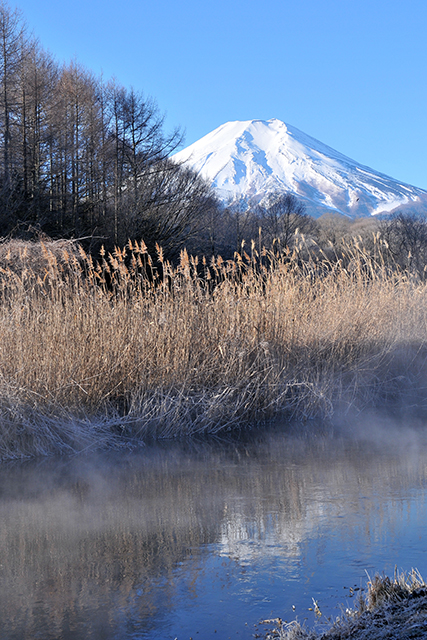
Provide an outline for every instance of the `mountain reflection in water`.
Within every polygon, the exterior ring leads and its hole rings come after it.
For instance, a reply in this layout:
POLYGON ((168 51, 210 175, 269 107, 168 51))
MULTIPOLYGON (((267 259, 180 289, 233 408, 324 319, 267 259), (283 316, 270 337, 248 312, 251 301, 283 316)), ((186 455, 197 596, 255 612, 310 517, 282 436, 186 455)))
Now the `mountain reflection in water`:
POLYGON ((374 441, 365 435, 360 440, 319 431, 314 426, 295 434, 280 429, 243 435, 236 441, 171 442, 129 451, 7 465, 0 468, 0 637, 5 640, 137 639, 252 638, 256 621, 270 617, 314 621, 314 614, 308 610, 315 597, 325 617, 339 615, 339 605, 353 605, 349 588, 365 584, 367 572, 417 568, 426 576, 426 551, 423 542, 427 518, 426 504, 427 444, 418 431, 394 431, 385 424, 383 440, 374 441))

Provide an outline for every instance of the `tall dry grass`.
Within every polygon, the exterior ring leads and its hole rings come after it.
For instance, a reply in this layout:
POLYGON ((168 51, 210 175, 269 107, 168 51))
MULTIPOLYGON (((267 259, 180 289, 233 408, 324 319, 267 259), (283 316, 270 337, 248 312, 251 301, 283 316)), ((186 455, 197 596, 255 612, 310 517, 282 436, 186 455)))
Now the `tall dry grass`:
MULTIPOLYGON (((274 628, 265 634, 265 640, 420 640, 426 639, 427 629, 427 585, 418 570, 414 569, 407 573, 396 572, 391 580, 388 576, 375 575, 373 579, 369 579, 365 597, 360 590, 357 606, 351 609, 347 608, 333 623, 329 628, 324 626, 313 630, 301 624, 296 620, 286 624, 281 618, 263 621, 267 624, 275 624, 274 628)), ((313 598, 314 610, 317 618, 323 615, 316 602, 313 598)))
POLYGON ((282 411, 289 417, 329 416, 338 404, 358 407, 391 401, 403 391, 424 386, 427 327, 427 286, 421 281, 384 265, 379 244, 376 258, 371 257, 355 244, 333 262, 313 251, 308 257, 301 241, 292 254, 278 256, 264 250, 260 256, 254 246, 228 263, 218 258, 203 264, 183 253, 176 269, 163 260, 161 249, 154 265, 143 244, 132 243, 108 256, 102 253, 97 264, 77 246, 70 243, 6 243, 0 246, 0 452, 1 458, 81 449, 133 437, 164 437, 201 432, 214 433, 246 422, 267 419, 282 411))

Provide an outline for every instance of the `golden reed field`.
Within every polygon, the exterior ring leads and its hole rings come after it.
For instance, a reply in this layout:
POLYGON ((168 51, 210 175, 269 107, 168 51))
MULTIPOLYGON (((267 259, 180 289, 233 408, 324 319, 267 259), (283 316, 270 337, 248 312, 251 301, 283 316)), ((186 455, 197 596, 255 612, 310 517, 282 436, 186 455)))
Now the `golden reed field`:
POLYGON ((149 257, 144 243, 132 243, 108 256, 103 250, 96 262, 73 242, 5 242, 0 245, 0 458, 9 458, 65 452, 128 442, 132 438, 163 437, 210 433, 282 416, 288 419, 329 418, 334 411, 360 411, 368 407, 393 405, 402 400, 423 409, 427 328, 427 287, 423 279, 386 265, 379 238, 369 255, 355 242, 332 260, 314 247, 308 252, 302 237, 293 252, 256 251, 254 244, 235 256, 233 261, 194 259, 183 252, 176 268, 165 262, 160 248, 155 260, 149 257))

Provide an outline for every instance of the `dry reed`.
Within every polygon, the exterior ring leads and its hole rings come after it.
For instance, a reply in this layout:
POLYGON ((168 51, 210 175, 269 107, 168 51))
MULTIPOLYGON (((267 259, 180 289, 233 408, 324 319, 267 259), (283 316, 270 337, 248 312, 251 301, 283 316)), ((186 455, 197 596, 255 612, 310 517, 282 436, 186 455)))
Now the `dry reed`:
MULTIPOLYGON (((366 598, 360 595, 358 606, 352 609, 347 609, 329 628, 318 631, 306 628, 295 621, 287 624, 280 619, 263 621, 268 624, 275 623, 275 628, 265 634, 265 640, 406 640, 425 639, 427 635, 427 586, 417 569, 412 569, 408 574, 396 572, 393 579, 378 575, 368 581, 366 598)), ((318 615, 322 614, 318 608, 318 615)))
POLYGON ((427 312, 427 288, 423 282, 384 265, 379 245, 376 258, 367 255, 355 244, 332 263, 319 253, 307 257, 302 238, 292 254, 275 255, 267 251, 236 254, 234 261, 224 262, 220 257, 200 264, 184 252, 176 269, 164 261, 161 250, 154 265, 143 243, 132 243, 108 256, 103 251, 97 263, 76 245, 48 243, 7 243, 0 247, 0 458, 75 450, 138 438, 213 433, 245 423, 269 419, 279 413, 298 418, 330 415, 337 403, 358 407, 391 401, 405 389, 422 388, 424 383, 427 312))

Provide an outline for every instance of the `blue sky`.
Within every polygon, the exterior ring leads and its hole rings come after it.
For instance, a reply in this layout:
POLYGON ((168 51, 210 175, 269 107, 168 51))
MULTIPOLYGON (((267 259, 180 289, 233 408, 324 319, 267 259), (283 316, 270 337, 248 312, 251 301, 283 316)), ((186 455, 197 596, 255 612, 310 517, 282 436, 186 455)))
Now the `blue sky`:
POLYGON ((423 0, 283 0, 149 0, 115 1, 107 0, 18 0, 9 5, 21 9, 28 26, 58 61, 76 60, 95 73, 111 78, 155 98, 161 111, 166 113, 166 130, 179 125, 186 131, 186 146, 227 121, 278 118, 356 160, 402 181, 427 189, 427 3, 423 0))

